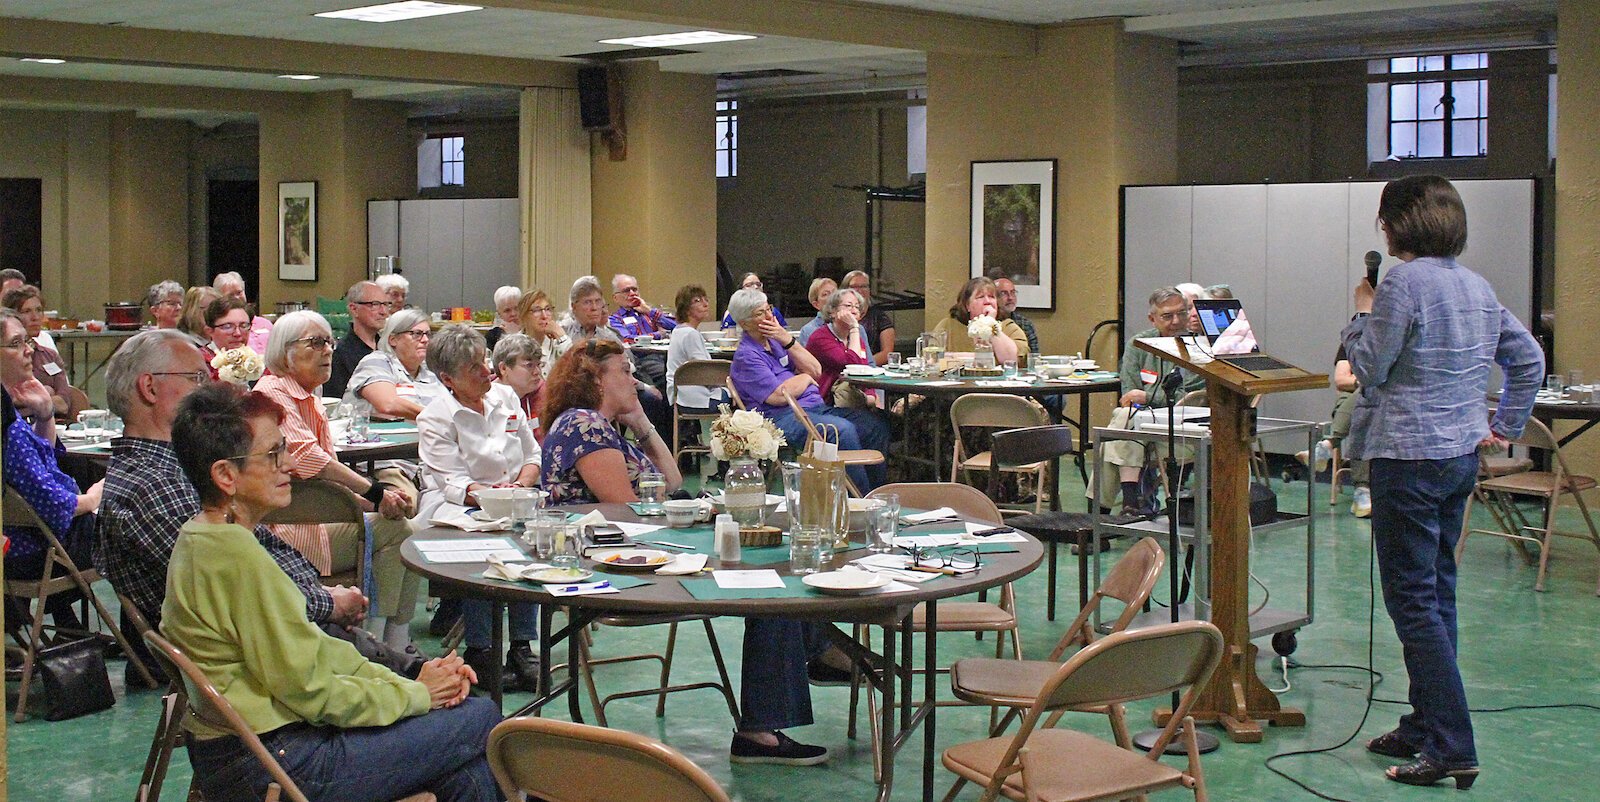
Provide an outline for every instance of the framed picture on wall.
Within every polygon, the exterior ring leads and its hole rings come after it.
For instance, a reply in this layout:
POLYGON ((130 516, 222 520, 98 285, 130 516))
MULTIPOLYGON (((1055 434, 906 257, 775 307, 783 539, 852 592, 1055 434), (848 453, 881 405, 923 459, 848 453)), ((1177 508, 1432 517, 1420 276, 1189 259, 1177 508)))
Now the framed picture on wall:
POLYGON ((971 163, 971 190, 970 277, 1010 278, 1017 287, 1019 308, 1053 310, 1055 306, 1054 236, 1056 159, 1022 161, 976 161, 971 163))
POLYGON ((279 267, 278 276, 279 280, 312 281, 317 280, 317 250, 316 181, 302 182, 280 182, 278 186, 278 223, 279 267))

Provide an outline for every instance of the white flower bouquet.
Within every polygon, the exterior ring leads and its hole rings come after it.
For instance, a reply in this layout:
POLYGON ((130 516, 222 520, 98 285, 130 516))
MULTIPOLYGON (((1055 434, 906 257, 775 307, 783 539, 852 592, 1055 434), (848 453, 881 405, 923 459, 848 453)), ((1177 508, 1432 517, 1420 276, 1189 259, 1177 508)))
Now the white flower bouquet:
POLYGON ((709 446, 713 456, 720 461, 738 458, 752 458, 760 460, 776 460, 780 448, 786 441, 782 432, 766 417, 756 411, 733 411, 724 403, 720 408, 720 417, 712 423, 709 446))
POLYGON ((264 363, 261 357, 246 345, 217 353, 210 361, 211 367, 217 370, 219 379, 237 384, 244 384, 257 380, 263 375, 264 363))
POLYGON ((994 317, 987 315, 979 315, 971 320, 968 325, 968 336, 976 342, 982 341, 986 342, 1001 333, 1000 326, 994 317))

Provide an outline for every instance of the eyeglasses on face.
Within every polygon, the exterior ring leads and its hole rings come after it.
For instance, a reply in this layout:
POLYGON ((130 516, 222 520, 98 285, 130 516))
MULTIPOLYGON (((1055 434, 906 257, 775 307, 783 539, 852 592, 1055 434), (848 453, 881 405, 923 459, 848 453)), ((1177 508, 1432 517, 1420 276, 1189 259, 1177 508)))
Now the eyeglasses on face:
POLYGON ((592 308, 598 307, 602 308, 606 305, 604 299, 600 297, 593 297, 578 301, 576 305, 581 307, 592 308))
POLYGON ((1154 317, 1159 320, 1164 321, 1176 321, 1187 317, 1188 313, 1187 309, 1175 311, 1155 313, 1154 317))
POLYGON ((230 333, 235 333, 249 330, 250 323, 224 323, 212 326, 211 327, 213 330, 230 333))
POLYGON ((376 300, 372 301, 360 301, 350 302, 350 305, 364 307, 369 309, 373 309, 381 307, 384 308, 390 307, 393 301, 387 300, 376 300))
POLYGON ((154 305, 157 307, 181 307, 181 301, 173 299, 160 301, 154 305))
POLYGON ((418 341, 430 339, 431 335, 431 329, 414 329, 395 333, 398 335, 409 336, 418 341))
POLYGON ((639 290, 638 286, 628 286, 614 290, 618 294, 638 294, 639 290))
POLYGON ((553 306, 549 305, 540 305, 532 307, 528 310, 530 314, 553 314, 555 310, 553 306))
POLYGON ((35 342, 30 338, 25 337, 4 343, 0 343, 0 348, 13 349, 29 349, 35 347, 35 342))
POLYGON ((242 467, 251 457, 266 457, 271 459, 274 466, 281 470, 289 466, 286 439, 280 439, 278 445, 265 452, 232 456, 225 458, 237 463, 242 467))
POLYGON ((314 336, 292 340, 290 344, 302 344, 311 350, 318 350, 329 349, 333 347, 334 341, 331 337, 325 336, 314 336))
POLYGON ((176 371, 153 372, 148 375, 157 376, 173 376, 185 378, 197 385, 202 384, 211 378, 207 372, 203 371, 186 372, 176 371))

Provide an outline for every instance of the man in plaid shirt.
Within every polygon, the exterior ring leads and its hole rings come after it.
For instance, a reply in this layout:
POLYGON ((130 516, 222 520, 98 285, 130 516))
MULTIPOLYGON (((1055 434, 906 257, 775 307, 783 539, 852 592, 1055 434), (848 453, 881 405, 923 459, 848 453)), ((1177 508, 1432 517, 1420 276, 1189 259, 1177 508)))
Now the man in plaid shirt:
MULTIPOLYGON (((170 442, 172 422, 181 401, 209 377, 201 354, 186 337, 173 330, 151 330, 130 338, 110 361, 107 368, 107 395, 109 408, 125 421, 124 436, 114 440, 99 515, 93 562, 121 594, 131 600, 152 626, 157 626, 165 594, 167 567, 180 527, 200 510, 198 493, 181 471, 170 442)), ((359 588, 321 586, 318 571, 295 549, 262 526, 254 533, 264 549, 305 594, 307 618, 337 637, 354 642, 364 655, 399 671, 420 660, 403 653, 392 653, 358 627, 369 604, 359 588)), ((142 642, 124 614, 122 629, 144 658, 142 642)), ((130 687, 137 687, 136 672, 126 673, 130 687)))

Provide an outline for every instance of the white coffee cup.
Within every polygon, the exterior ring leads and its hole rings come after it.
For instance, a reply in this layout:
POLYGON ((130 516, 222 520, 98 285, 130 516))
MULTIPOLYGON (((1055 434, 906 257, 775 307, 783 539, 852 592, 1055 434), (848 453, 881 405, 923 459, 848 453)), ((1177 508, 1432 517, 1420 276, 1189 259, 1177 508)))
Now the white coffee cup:
POLYGON ((672 528, 685 528, 691 526, 698 520, 701 510, 701 502, 694 499, 674 499, 663 502, 667 525, 672 528))

